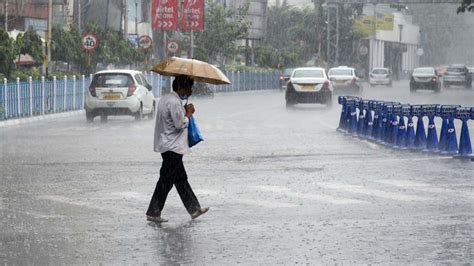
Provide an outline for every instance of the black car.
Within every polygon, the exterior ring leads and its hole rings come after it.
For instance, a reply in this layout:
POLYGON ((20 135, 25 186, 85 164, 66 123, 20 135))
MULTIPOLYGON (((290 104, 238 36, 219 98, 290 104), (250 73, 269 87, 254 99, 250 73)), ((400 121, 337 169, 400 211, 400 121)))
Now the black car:
POLYGON ((280 89, 282 90, 286 90, 287 86, 287 84, 294 69, 295 68, 286 68, 281 72, 279 80, 280 80, 280 89))
POLYGON ((448 88, 453 85, 463 86, 468 89, 472 88, 472 76, 469 71, 467 67, 465 65, 455 64, 457 65, 452 65, 447 68, 447 72, 445 74, 443 78, 444 86, 444 88, 448 88))

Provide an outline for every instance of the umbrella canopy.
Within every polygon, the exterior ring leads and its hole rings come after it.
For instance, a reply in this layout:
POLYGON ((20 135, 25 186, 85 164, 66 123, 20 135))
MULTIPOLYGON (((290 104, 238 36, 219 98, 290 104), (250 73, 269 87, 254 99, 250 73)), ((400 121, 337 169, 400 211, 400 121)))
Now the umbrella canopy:
POLYGON ((227 77, 216 67, 208 63, 201 61, 193 59, 189 59, 177 57, 172 57, 163 60, 152 68, 152 71, 156 72, 162 75, 170 76, 187 75, 196 81, 208 83, 213 84, 229 84, 231 83, 227 77))

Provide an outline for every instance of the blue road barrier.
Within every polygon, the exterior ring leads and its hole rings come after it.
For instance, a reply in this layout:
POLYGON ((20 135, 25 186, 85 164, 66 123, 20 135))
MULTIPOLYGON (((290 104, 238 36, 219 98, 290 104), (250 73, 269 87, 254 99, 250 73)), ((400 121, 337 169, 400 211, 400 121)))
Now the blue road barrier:
POLYGON ((402 105, 399 113, 398 134, 397 144, 400 149, 406 149, 407 147, 407 127, 405 121, 405 117, 408 117, 410 113, 411 109, 410 105, 405 104, 403 105, 402 105))
POLYGON ((422 105, 422 109, 424 114, 428 117, 428 122, 427 143, 427 147, 426 147, 428 151, 434 152, 438 151, 439 144, 437 134, 436 127, 434 119, 437 112, 437 106, 439 105, 422 105))
POLYGON ((474 120, 474 107, 462 107, 458 105, 421 104, 402 104, 398 102, 371 100, 365 100, 359 97, 345 96, 338 96, 338 103, 342 105, 341 114, 337 130, 345 132, 363 139, 368 139, 395 148, 417 150, 435 153, 439 152, 452 155, 457 158, 467 158, 474 161, 468 124, 468 120, 474 120), (459 144, 456 137, 455 119, 459 119, 462 123, 459 144), (440 117, 442 122, 439 140, 435 121, 436 117, 440 117), (426 133, 424 118, 427 117, 428 125, 426 133), (416 117, 416 131, 415 129, 413 117, 416 117))
POLYGON ((338 96, 338 103, 342 105, 341 111, 338 128, 336 129, 339 131, 344 131, 346 130, 345 125, 346 113, 346 109, 347 101, 346 103, 347 98, 344 96, 338 96))
POLYGON ((365 115, 364 128, 365 128, 364 132, 365 138, 370 139, 368 140, 373 140, 373 135, 374 121, 372 117, 372 111, 373 113, 375 101, 371 100, 368 101, 366 116, 365 115))
POLYGON ((364 138, 365 134, 365 110, 368 104, 368 101, 366 100, 360 100, 362 101, 358 101, 356 105, 359 111, 358 117, 357 128, 357 135, 362 138, 364 138))
POLYGON ((462 107, 458 105, 442 105, 440 111, 440 115, 443 119, 443 123, 445 123, 444 128, 442 127, 441 131, 441 135, 439 145, 439 149, 441 153, 456 154, 458 151, 458 147, 457 143, 455 127, 454 122, 454 116, 455 118, 457 108, 462 107))
POLYGON ((469 130, 467 122, 470 119, 474 119, 474 107, 460 107, 456 109, 456 118, 461 120, 462 122, 460 139, 459 144, 459 157, 462 158, 474 158, 472 155, 472 148, 470 138, 469 130))

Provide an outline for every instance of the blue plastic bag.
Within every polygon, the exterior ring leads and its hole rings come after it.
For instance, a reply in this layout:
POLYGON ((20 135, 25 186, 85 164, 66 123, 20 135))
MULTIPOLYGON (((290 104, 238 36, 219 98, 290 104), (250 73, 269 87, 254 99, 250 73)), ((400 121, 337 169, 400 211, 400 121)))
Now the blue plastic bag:
POLYGON ((192 115, 189 119, 188 130, 188 143, 189 147, 192 147, 197 144, 203 140, 202 135, 193 116, 192 115))

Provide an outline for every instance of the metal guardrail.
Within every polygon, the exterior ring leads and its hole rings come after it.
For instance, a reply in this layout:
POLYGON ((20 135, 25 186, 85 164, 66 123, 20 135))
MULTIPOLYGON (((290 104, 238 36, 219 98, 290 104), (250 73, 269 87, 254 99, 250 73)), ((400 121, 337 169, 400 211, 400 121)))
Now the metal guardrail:
MULTIPOLYGON (((41 80, 32 80, 30 76, 29 81, 21 81, 17 78, 15 82, 10 82, 5 78, 0 85, 0 121, 5 120, 23 118, 84 109, 85 96, 88 91, 89 86, 92 79, 92 75, 86 76, 82 75, 79 79, 75 76, 69 77, 65 76, 61 78, 55 77, 51 80, 45 80, 44 76, 41 80)), ((227 71, 225 73, 231 82, 229 85, 210 85, 210 88, 215 92, 247 91, 277 89, 279 88, 279 75, 278 71, 266 72, 249 72, 227 71)), ((156 97, 160 97, 163 91, 171 91, 171 82, 169 77, 165 77, 153 72, 146 72, 144 73, 153 89, 153 92, 156 97)))

